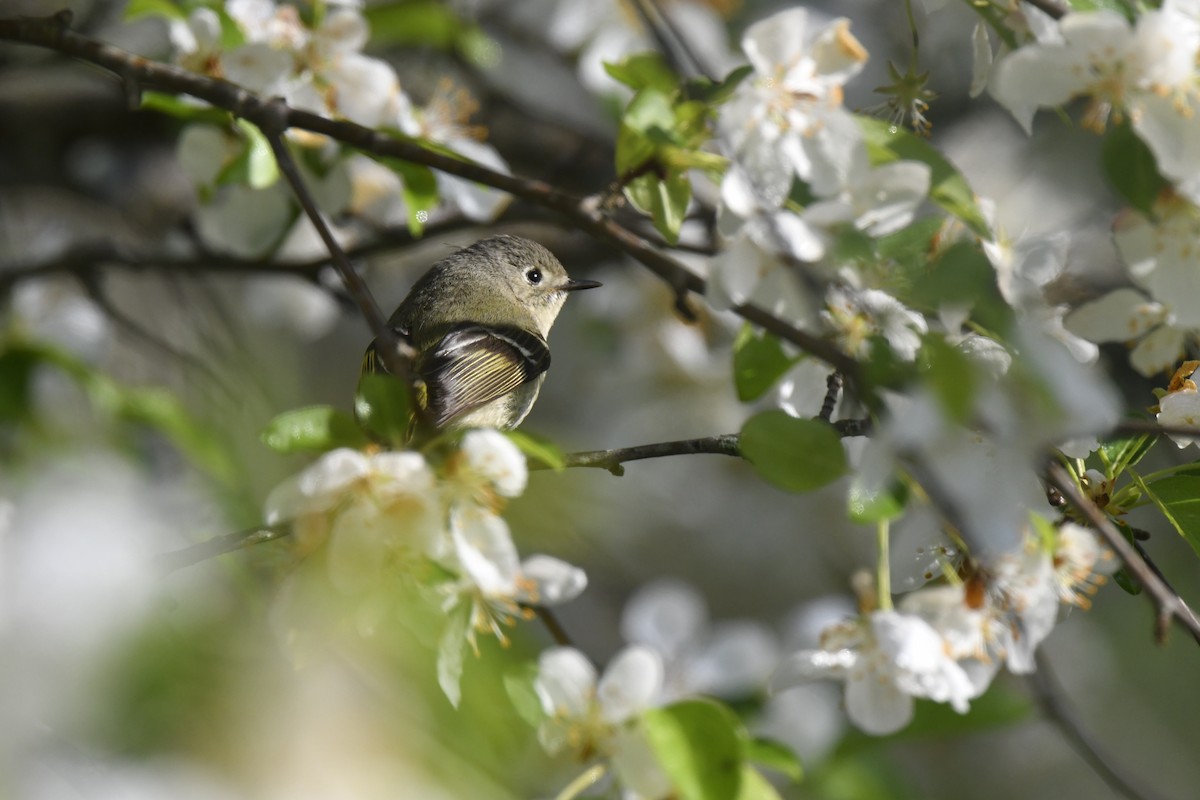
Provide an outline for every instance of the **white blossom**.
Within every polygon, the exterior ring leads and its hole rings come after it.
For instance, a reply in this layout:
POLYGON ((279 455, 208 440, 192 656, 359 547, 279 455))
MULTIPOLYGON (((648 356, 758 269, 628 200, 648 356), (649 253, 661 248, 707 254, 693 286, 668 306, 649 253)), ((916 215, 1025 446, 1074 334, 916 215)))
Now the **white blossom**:
POLYGON ((1200 43, 1200 28, 1185 2, 1167 1, 1160 10, 1143 11, 1134 26, 1117 11, 1104 10, 1068 14, 1060 20, 1051 38, 1018 49, 997 64, 992 89, 994 96, 1013 113, 1018 122, 1029 132, 1036 108, 1059 106, 1074 97, 1085 96, 1090 100, 1082 124, 1096 131, 1103 131, 1110 120, 1128 117, 1134 129, 1154 153, 1160 172, 1175 181, 1181 193, 1200 202, 1200 121, 1195 112, 1198 102, 1193 83, 1196 58, 1200 43))
POLYGON ((653 798, 663 797, 670 789, 669 781, 653 757, 636 724, 637 716, 660 703, 664 669, 657 654, 646 647, 629 646, 616 655, 599 678, 594 667, 579 651, 568 647, 557 647, 544 651, 539 658, 535 688, 546 716, 538 731, 539 740, 550 755, 569 750, 584 757, 599 757, 608 760, 623 786, 634 792, 636 797, 653 798))
POLYGON ((1156 417, 1159 423, 1166 426, 1187 427, 1197 428, 1199 434, 1195 437, 1173 433, 1169 437, 1181 449, 1200 440, 1200 393, 1193 388, 1189 387, 1184 389, 1167 394, 1160 400, 1158 413, 1156 417))
POLYGON ((849 21, 841 17, 815 30, 805 9, 788 9, 758 22, 748 28, 741 44, 755 71, 721 110, 720 129, 732 148, 733 159, 749 172, 751 184, 777 206, 786 195, 793 175, 808 183, 817 196, 835 195, 847 182, 854 156, 863 139, 856 123, 842 106, 842 85, 861 70, 868 53, 849 31, 849 21))
POLYGON ((491 485, 496 493, 504 497, 516 497, 523 493, 528 479, 527 461, 518 447, 505 435, 493 429, 477 429, 468 432, 463 438, 459 449, 462 459, 462 466, 465 471, 456 473, 458 477, 468 476, 479 479, 491 485))
POLYGON ((1162 372, 1172 367, 1182 355, 1189 332, 1177 326, 1175 317, 1168 305, 1151 300, 1140 291, 1130 288, 1120 288, 1082 305, 1065 317, 1064 326, 1076 335, 1098 343, 1114 341, 1136 343, 1130 354, 1130 362, 1139 373, 1149 376, 1162 372))
POLYGON ((661 657, 665 673, 664 694, 667 699, 696 694, 711 694, 733 698, 751 695, 762 688, 778 662, 778 644, 775 637, 765 625, 749 620, 710 623, 704 597, 693 587, 679 580, 661 579, 641 587, 628 601, 622 614, 621 629, 626 641, 654 649, 661 657))
POLYGON ((786 658, 772 680, 773 688, 778 689, 815 679, 830 678, 844 681, 846 711, 851 721, 866 732, 880 735, 893 732, 905 726, 912 719, 914 698, 920 697, 952 705, 958 713, 965 713, 974 694, 974 686, 961 666, 947 654, 945 640, 929 623, 914 615, 881 610, 826 630, 822 637, 820 649, 800 651, 786 658))
POLYGON ((826 326, 833 330, 844 352, 860 357, 867 355, 871 336, 878 335, 885 339, 897 357, 911 362, 920 348, 923 336, 928 330, 927 322, 922 315, 905 307, 901 302, 885 292, 873 289, 854 290, 844 286, 832 286, 827 294, 826 310, 821 314, 826 326))

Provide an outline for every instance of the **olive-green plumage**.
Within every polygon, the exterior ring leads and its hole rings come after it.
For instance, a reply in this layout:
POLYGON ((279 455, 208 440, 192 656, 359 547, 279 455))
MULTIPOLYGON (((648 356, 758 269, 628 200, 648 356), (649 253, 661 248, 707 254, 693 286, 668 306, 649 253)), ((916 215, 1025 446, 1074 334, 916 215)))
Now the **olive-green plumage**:
MULTIPOLYGON (((437 262, 419 279, 388 322, 418 353, 414 368, 422 417, 436 429, 478 427, 513 428, 523 420, 535 400, 550 363, 547 335, 569 292, 601 285, 593 281, 571 281, 561 263, 541 244, 519 237, 503 235, 479 241, 437 262)), ((364 359, 364 372, 386 371, 372 343, 364 359)))

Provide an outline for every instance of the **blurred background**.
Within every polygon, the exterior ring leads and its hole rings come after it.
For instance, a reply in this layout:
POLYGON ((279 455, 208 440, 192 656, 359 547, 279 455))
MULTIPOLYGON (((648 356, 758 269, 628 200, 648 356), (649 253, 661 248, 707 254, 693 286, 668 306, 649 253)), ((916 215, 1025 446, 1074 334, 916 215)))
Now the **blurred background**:
MULTIPOLYGON (((551 641, 537 624, 521 625, 507 649, 488 639, 467 663, 462 706, 454 711, 436 688, 433 622, 417 611, 402 625, 346 626, 322 620, 321 598, 288 595, 300 566, 288 542, 267 543, 170 572, 154 556, 258 524, 265 494, 306 460, 269 451, 258 434, 278 412, 324 402, 349 410, 367 330, 311 245, 297 244, 285 263, 215 251, 197 219, 197 192, 179 155, 184 122, 152 111, 133 111, 113 76, 35 48, 0 44, 0 328, 9 342, 0 357, 0 798, 551 797, 583 767, 543 755, 532 727, 515 713, 503 685, 551 641)), ((1074 749, 1055 714, 1066 714, 1147 797, 1195 797, 1200 765, 1191 753, 1200 713, 1200 649, 1177 630, 1156 646, 1150 604, 1106 585, 1090 610, 1068 614, 1043 648, 1054 700, 1048 707, 1029 682, 1006 675, 963 717, 923 706, 910 730, 875 740, 850 731, 840 713, 840 686, 813 685, 766 700, 759 684, 724 687, 755 728, 799 749, 807 777, 781 791, 794 798, 1120 797, 1074 749)), ((712 455, 629 463, 622 478, 601 470, 539 471, 505 513, 522 553, 552 553, 587 570, 589 589, 559 613, 576 644, 601 666, 619 649, 654 593, 672 597, 693 621, 693 649, 738 630, 766 674, 779 654, 814 642, 821 625, 852 608, 851 575, 873 563, 874 532, 846 522, 842 484, 801 496, 774 490, 738 460, 712 455)), ((416 276, 451 249, 495 232, 521 233, 547 244, 575 276, 602 280, 605 288, 572 298, 553 331, 554 365, 525 428, 572 452, 734 432, 759 407, 738 402, 731 381, 731 348, 740 321, 701 307, 693 323, 678 318, 671 291, 643 269, 538 209, 514 200, 492 224, 445 215, 416 242, 403 224, 372 223, 358 265, 385 311, 399 302, 416 276)), ((479 104, 472 118, 514 171, 584 195, 608 186, 621 93, 598 69, 599 60, 654 46, 635 15, 614 0, 368 2, 373 34, 367 52, 394 65, 405 91, 421 105, 462 88, 479 104)), ((970 101, 972 9, 956 2, 927 15, 917 3, 922 69, 931 70, 933 143, 955 162, 1012 234, 1070 233, 1070 265, 1056 288, 1065 302, 1100 294, 1121 276, 1107 230, 1117 201, 1097 176, 1098 139, 1044 114, 1030 139, 986 95, 970 101)), ((903 4, 881 0, 810 3, 814 15, 845 15, 872 58, 847 90, 850 109, 877 106, 889 59, 905 65, 910 45, 903 4)), ((143 55, 170 59, 167 25, 155 18, 124 22, 125 2, 16 2, 0 5, 0 16, 74 10, 76 29, 143 55)), ((676 3, 699 52, 718 75, 739 63, 740 31, 786 4, 745 0, 676 3)), ((1153 529, 1147 546, 1185 599, 1200 590, 1193 554, 1171 531, 1153 529)), ((1104 352, 1131 408, 1151 406, 1154 398, 1118 349, 1104 352)), ((1160 467, 1182 458, 1168 443, 1150 456, 1160 467)), ((814 415, 821 396, 781 398, 814 415)), ((703 251, 677 254, 703 274, 703 251)), ((631 227, 652 231, 626 209, 631 227)))

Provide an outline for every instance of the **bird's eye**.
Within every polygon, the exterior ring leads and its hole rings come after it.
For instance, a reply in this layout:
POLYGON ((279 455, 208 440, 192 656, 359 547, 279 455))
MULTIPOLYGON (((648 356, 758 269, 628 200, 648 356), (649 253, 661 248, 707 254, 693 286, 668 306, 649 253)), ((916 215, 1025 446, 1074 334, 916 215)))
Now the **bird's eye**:
POLYGON ((542 274, 540 270, 536 268, 528 270, 525 274, 527 279, 530 283, 535 285, 540 283, 542 279, 542 274))

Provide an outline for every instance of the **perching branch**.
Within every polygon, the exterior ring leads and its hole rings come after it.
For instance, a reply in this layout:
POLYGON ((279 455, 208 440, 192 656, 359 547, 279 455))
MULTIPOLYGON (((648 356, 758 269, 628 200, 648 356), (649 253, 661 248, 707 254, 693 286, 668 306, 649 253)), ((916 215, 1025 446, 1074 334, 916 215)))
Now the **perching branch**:
MULTIPOLYGON (((623 463, 633 461, 681 455, 714 454, 741 457, 738 434, 722 434, 713 436, 633 446, 629 447, 571 453, 564 456, 564 465, 569 468, 579 467, 604 469, 619 477, 624 474, 623 463)), ((845 419, 830 423, 841 437, 863 436, 869 434, 873 425, 869 419, 845 419)), ((549 469, 545 464, 530 462, 529 469, 549 469)))
MULTIPOLYGON (((707 283, 680 262, 654 248, 650 243, 608 217, 601 210, 544 182, 503 173, 428 149, 415 142, 396 138, 348 121, 328 119, 317 114, 295 109, 278 99, 264 99, 232 83, 145 58, 70 31, 71 13, 64 11, 49 17, 0 19, 0 39, 51 49, 104 68, 118 76, 134 95, 145 88, 192 96, 249 121, 266 132, 294 128, 322 134, 367 153, 416 163, 501 190, 562 215, 587 234, 614 245, 652 271, 679 293, 704 293, 707 283)), ((766 309, 747 302, 732 309, 743 318, 818 357, 858 385, 859 363, 829 342, 782 320, 766 309)))
POLYGON ((1164 640, 1172 618, 1178 621, 1200 644, 1200 623, 1179 596, 1152 570, 1116 527, 1091 499, 1086 497, 1078 488, 1062 466, 1052 462, 1047 469, 1047 481, 1058 490, 1066 501, 1083 514, 1090 525, 1116 554, 1131 574, 1143 587, 1156 608, 1155 636, 1160 643, 1164 640))
POLYGON ((605 469, 617 476, 624 475, 623 462, 678 455, 715 454, 740 457, 739 438, 737 434, 726 434, 709 437, 650 444, 606 450, 589 451, 567 454, 564 458, 565 467, 589 467, 605 469))

